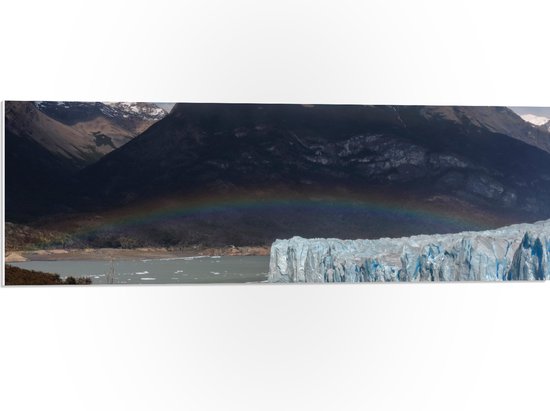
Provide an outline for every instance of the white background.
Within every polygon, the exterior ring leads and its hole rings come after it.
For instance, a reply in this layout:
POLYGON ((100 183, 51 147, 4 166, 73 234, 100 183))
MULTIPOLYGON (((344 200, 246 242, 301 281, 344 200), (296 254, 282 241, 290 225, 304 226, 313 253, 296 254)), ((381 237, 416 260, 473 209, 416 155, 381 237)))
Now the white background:
MULTIPOLYGON (((479 284, 401 285, 267 286, 173 286, 18 288, 0 289, 0 408, 7 410, 398 410, 548 410, 550 284, 479 284)), ((0 7, 1 56, 0 99, 348 103, 532 105, 550 105, 549 69, 550 6, 548 1, 254 1, 80 1, 3 1, 0 7)))

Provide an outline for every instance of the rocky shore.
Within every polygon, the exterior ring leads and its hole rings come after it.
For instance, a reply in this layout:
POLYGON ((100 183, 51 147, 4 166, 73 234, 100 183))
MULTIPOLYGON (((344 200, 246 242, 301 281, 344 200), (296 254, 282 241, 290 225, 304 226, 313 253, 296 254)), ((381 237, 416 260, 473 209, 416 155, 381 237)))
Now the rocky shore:
POLYGON ((121 260, 141 258, 151 259, 160 258, 197 256, 269 256, 270 248, 266 246, 245 246, 241 247, 231 246, 226 247, 214 248, 193 247, 180 249, 158 248, 142 248, 128 249, 102 248, 96 249, 92 248, 80 249, 59 249, 37 250, 16 250, 6 251, 5 258, 5 263, 29 261, 79 260, 121 260))

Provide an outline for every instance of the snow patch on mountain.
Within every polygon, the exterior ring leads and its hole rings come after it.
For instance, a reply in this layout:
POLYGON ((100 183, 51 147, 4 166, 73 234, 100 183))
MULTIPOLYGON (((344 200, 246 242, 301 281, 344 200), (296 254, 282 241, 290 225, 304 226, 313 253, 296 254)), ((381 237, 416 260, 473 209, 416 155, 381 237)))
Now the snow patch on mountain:
POLYGON ((167 115, 167 111, 153 103, 129 102, 79 102, 57 101, 53 102, 49 101, 35 101, 34 104, 39 110, 49 115, 54 111, 64 110, 71 111, 87 111, 90 113, 101 113, 112 118, 133 118, 148 121, 157 121, 163 118, 167 115))
POLYGON ((159 120, 166 116, 167 112, 165 110, 153 103, 122 102, 103 102, 102 112, 107 115, 113 117, 121 116, 125 117, 132 116, 138 117, 145 120, 159 120))
POLYGON ((523 120, 536 126, 540 126, 550 122, 550 118, 535 115, 531 114, 525 114, 520 116, 523 120))

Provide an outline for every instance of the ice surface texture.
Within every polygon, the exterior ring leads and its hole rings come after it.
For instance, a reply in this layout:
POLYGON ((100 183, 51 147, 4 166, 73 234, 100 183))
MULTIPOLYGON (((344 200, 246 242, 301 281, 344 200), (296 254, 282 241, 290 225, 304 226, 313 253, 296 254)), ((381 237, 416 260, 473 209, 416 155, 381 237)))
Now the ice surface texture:
POLYGON ((488 231, 435 235, 422 235, 403 238, 368 240, 312 239, 296 237, 286 240, 276 240, 271 248, 269 282, 348 282, 401 281, 408 282, 431 281, 479 281, 544 280, 550 277, 549 259, 550 255, 550 219, 532 224, 519 224, 488 231))

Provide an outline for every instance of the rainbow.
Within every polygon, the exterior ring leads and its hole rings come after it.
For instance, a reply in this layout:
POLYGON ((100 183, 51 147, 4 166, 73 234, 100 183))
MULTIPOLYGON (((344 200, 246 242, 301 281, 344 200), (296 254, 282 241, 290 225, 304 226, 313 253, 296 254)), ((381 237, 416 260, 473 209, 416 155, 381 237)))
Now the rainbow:
POLYGON ((327 211, 344 214, 351 213, 368 213, 374 219, 384 219, 398 222, 403 221, 424 222, 456 230, 480 230, 501 224, 496 217, 490 218, 485 214, 477 213, 465 208, 453 207, 446 207, 429 202, 407 201, 402 198, 382 197, 345 197, 311 196, 307 198, 294 195, 279 197, 242 195, 229 197, 205 197, 189 199, 174 199, 160 200, 137 207, 127 207, 102 214, 101 219, 88 226, 82 226, 73 233, 77 235, 83 235, 106 229, 122 229, 163 223, 189 217, 214 215, 229 212, 251 213, 260 212, 283 212, 294 209, 306 212, 327 211))

